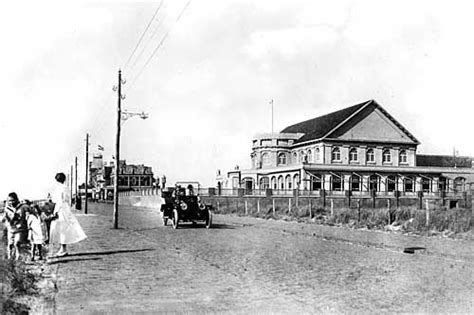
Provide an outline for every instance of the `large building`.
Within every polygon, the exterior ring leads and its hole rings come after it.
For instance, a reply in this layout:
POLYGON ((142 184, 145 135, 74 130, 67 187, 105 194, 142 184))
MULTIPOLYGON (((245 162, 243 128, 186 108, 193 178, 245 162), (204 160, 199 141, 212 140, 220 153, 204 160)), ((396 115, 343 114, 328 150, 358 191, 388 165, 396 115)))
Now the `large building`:
MULTIPOLYGON (((115 171, 114 162, 107 163, 103 161, 102 155, 98 154, 93 156, 93 160, 90 163, 90 183, 92 186, 95 193, 95 198, 100 199, 112 199, 115 179, 115 171)), ((120 160, 119 165, 118 185, 119 191, 128 191, 154 187, 155 181, 152 169, 152 167, 143 165, 144 164, 135 165, 127 164, 125 160, 120 160)))
POLYGON ((218 174, 218 187, 227 188, 245 188, 247 192, 270 189, 274 190, 274 194, 287 190, 300 189, 310 193, 323 190, 342 194, 346 191, 351 191, 353 195, 368 192, 390 195, 397 191, 401 194, 409 195, 421 192, 426 194, 443 192, 457 192, 464 191, 467 183, 474 182, 473 158, 452 156, 417 155, 417 147, 421 142, 374 100, 370 100, 335 112, 286 127, 279 133, 257 134, 252 141, 251 158, 251 169, 236 169, 226 174, 218 174))

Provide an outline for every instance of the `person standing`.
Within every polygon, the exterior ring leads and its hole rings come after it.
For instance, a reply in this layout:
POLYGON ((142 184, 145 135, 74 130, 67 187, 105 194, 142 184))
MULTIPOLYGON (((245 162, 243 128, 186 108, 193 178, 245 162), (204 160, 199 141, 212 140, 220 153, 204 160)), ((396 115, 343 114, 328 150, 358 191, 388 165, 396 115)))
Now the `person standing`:
POLYGON ((54 247, 54 244, 60 244, 60 248, 55 257, 67 256, 67 245, 76 243, 82 241, 87 237, 75 216, 72 212, 69 204, 70 200, 70 195, 69 188, 65 185, 66 177, 64 173, 59 173, 54 177, 58 183, 58 185, 52 196, 52 200, 55 205, 54 210, 54 214, 58 217, 51 222, 50 233, 50 242, 54 247))
POLYGON ((15 250, 15 259, 18 260, 20 256, 20 252, 19 248, 21 243, 26 241, 27 230, 26 212, 29 208, 28 204, 20 203, 18 196, 15 192, 12 192, 8 195, 7 204, 5 208, 5 212, 3 216, 2 221, 6 221, 7 233, 7 257, 8 259, 12 258, 12 251, 15 250))
POLYGON ((41 219, 40 215, 38 211, 39 207, 31 207, 26 210, 27 223, 28 231, 28 238, 30 242, 31 248, 31 261, 35 261, 36 253, 38 253, 39 260, 42 260, 42 245, 46 240, 45 236, 46 228, 44 223, 41 219))

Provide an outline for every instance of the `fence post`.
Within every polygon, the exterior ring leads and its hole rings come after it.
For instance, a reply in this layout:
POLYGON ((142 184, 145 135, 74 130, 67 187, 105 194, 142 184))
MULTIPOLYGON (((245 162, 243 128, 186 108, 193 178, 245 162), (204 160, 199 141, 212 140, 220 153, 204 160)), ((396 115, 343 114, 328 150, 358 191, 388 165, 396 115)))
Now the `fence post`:
POLYGON ((218 199, 217 201, 217 208, 218 212, 220 208, 220 204, 218 199))
POLYGON ((257 213, 260 213, 260 200, 258 197, 257 202, 257 213))
POLYGON ((425 224, 427 228, 429 226, 430 216, 430 212, 429 207, 427 202, 426 205, 426 224, 425 224))
POLYGON ((359 224, 360 222, 360 199, 358 199, 357 204, 358 221, 359 224))
POLYGON ((334 203, 332 198, 331 201, 331 206, 330 204, 331 212, 331 216, 333 219, 334 215, 334 203))
POLYGON ((292 212, 291 211, 291 198, 289 198, 288 201, 288 213, 292 212))
POLYGON ((310 218, 311 220, 313 216, 312 215, 312 202, 311 198, 308 198, 309 202, 309 208, 310 218))
POLYGON ((245 207, 245 214, 248 215, 248 209, 247 200, 244 201, 245 207))
POLYGON ((275 200, 276 199, 272 198, 272 202, 273 216, 275 216, 275 200))

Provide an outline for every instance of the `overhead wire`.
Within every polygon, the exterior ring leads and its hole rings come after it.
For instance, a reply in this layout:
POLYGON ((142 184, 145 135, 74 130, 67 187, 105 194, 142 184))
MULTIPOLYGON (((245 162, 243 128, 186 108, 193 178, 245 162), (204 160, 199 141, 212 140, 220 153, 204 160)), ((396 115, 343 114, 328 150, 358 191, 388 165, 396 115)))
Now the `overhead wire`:
MULTIPOLYGON (((154 50, 147 60, 138 73, 132 80, 129 87, 129 91, 133 86, 134 84, 143 72, 157 52, 162 47, 164 42, 168 37, 171 30, 171 29, 167 31, 158 44, 155 48, 154 50)), ((191 2, 191 0, 189 0, 184 6, 177 17, 175 21, 175 25, 177 24, 183 15, 186 10, 189 6, 191 2)))
POLYGON ((133 56, 140 44, 148 30, 162 6, 163 2, 163 0, 161 0, 160 4, 159 5, 155 11, 153 15, 141 36, 140 37, 135 47, 129 57, 124 67, 124 71, 126 69, 131 60, 133 56))

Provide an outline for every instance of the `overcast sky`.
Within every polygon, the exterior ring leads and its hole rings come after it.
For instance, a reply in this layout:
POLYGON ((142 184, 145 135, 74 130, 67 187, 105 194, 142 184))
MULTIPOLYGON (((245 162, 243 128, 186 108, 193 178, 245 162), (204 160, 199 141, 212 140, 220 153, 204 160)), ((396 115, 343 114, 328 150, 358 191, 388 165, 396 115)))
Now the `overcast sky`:
POLYGON ((468 1, 216 1, 192 0, 176 22, 189 0, 171 1, 165 0, 130 62, 127 61, 160 2, 64 1, 3 1, 0 5, 0 89, 1 93, 0 142, 3 147, 0 166, 0 195, 16 190, 22 198, 43 198, 53 185, 55 172, 69 173, 76 155, 79 159, 79 176, 82 183, 85 173, 85 134, 91 134, 91 157, 99 144, 105 147, 105 158, 109 161, 114 153, 117 96, 111 89, 117 82, 117 70, 122 67, 125 80, 123 109, 149 112, 149 119, 132 118, 123 124, 121 158, 128 162, 152 166, 156 176, 166 174, 169 185, 178 180, 198 180, 205 186, 213 186, 216 170, 228 171, 238 164, 241 168, 249 167, 252 135, 271 131, 271 98, 274 102, 274 130, 370 99, 374 99, 422 142, 417 152, 452 155, 454 146, 461 155, 474 156, 472 102, 474 59, 472 7, 468 1), (143 67, 167 31, 168 36, 146 67, 143 67))

